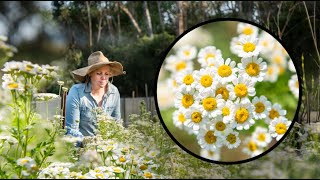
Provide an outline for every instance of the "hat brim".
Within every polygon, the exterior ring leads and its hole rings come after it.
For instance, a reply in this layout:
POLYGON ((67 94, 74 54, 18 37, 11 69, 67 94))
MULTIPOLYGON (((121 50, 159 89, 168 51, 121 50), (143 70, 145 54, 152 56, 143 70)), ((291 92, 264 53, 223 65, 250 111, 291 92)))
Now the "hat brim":
POLYGON ((72 74, 75 79, 81 81, 81 82, 85 80, 85 76, 97 69, 106 65, 110 66, 110 77, 121 75, 126 73, 127 72, 123 71, 123 67, 122 64, 116 61, 111 61, 113 62, 103 62, 99 63, 89 66, 74 70, 73 72, 72 70, 72 74))

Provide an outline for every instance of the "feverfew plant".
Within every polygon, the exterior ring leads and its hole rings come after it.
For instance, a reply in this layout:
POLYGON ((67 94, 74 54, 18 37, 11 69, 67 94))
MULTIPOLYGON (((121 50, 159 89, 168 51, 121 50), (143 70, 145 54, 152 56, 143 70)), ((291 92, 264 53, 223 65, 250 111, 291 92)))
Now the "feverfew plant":
MULTIPOLYGON (((268 81, 272 82, 276 82, 278 75, 284 72, 288 62, 293 62, 287 60, 289 56, 280 44, 271 36, 267 33, 263 32, 259 33, 259 29, 252 25, 245 23, 238 23, 237 28, 238 37, 232 38, 230 50, 238 57, 241 62, 237 63, 233 57, 223 58, 223 52, 212 44, 201 48, 195 53, 196 47, 189 44, 177 49, 165 59, 165 63, 164 67, 170 74, 169 80, 172 84, 170 86, 175 94, 174 101, 173 123, 176 127, 196 136, 197 142, 201 148, 201 154, 205 157, 209 157, 208 153, 216 156, 208 159, 221 160, 217 155, 223 155, 222 147, 226 147, 229 149, 244 148, 243 150, 250 158, 260 154, 270 147, 270 143, 278 141, 286 133, 292 122, 286 118, 287 112, 278 102, 271 102, 265 95, 261 95, 257 92, 256 84, 268 81), (242 138, 241 135, 249 132, 252 134, 246 139, 242 138), (193 55, 186 58, 181 51, 188 51, 184 54, 193 55)), ((299 88, 296 74, 289 82, 290 89, 297 96, 299 88)))

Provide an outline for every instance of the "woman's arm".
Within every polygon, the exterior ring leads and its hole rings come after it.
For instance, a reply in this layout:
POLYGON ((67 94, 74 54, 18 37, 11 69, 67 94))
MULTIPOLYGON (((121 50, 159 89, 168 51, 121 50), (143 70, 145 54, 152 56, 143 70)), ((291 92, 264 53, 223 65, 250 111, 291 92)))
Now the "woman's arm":
POLYGON ((72 86, 67 96, 66 101, 66 125, 67 133, 65 134, 69 134, 76 137, 83 137, 82 133, 79 131, 80 113, 80 98, 76 86, 72 86))

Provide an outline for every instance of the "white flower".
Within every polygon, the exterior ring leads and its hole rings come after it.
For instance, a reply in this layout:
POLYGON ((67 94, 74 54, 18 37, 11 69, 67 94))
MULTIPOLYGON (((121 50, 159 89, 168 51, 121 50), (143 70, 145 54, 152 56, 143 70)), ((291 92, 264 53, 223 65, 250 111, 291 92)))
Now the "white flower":
POLYGON ((256 93, 254 86, 255 83, 248 78, 246 77, 241 76, 238 78, 236 78, 232 80, 233 85, 227 87, 230 93, 230 99, 233 100, 235 99, 236 103, 238 101, 242 101, 248 99, 248 96, 254 96, 256 93))
POLYGON ((290 58, 288 61, 288 68, 291 72, 295 73, 296 71, 295 65, 294 64, 292 60, 290 58))
POLYGON ((239 137, 239 133, 236 131, 229 131, 224 137, 224 144, 230 149, 236 148, 239 147, 239 146, 241 142, 241 141, 239 137))
POLYGON ((48 101, 50 100, 59 98, 60 96, 56 94, 50 93, 38 93, 34 94, 34 99, 37 101, 48 101))
POLYGON ((262 58, 259 58, 258 60, 257 56, 253 56, 251 57, 243 58, 241 59, 241 63, 238 64, 239 72, 239 76, 247 75, 246 76, 250 79, 255 82, 259 81, 259 82, 263 81, 265 74, 266 76, 267 68, 267 63, 265 62, 263 62, 262 58))
POLYGON ((291 125, 291 121, 290 121, 286 118, 281 116, 277 118, 276 118, 270 123, 269 127, 269 131, 272 137, 276 138, 277 141, 279 141, 283 136, 286 132, 290 126, 291 125))
POLYGON ((273 37, 268 33, 264 31, 263 30, 259 36, 259 42, 258 44, 262 47, 261 51, 261 55, 263 55, 265 57, 269 56, 270 54, 274 49, 275 43, 277 42, 275 38, 273 37))
POLYGON ((274 82, 277 81, 280 71, 280 69, 276 64, 272 64, 268 66, 266 75, 264 79, 266 81, 274 82))
POLYGON ((258 46, 258 39, 256 37, 252 36, 240 36, 239 43, 240 44, 235 46, 235 50, 236 50, 239 57, 245 57, 258 56, 262 48, 259 44, 258 46))
POLYGON ((193 65, 192 61, 187 60, 185 59, 181 59, 179 58, 175 55, 169 55, 165 60, 165 64, 164 68, 172 73, 174 73, 186 70, 193 70, 193 65))
POLYGON ((36 164, 35 160, 29 157, 25 157, 23 158, 19 158, 17 161, 17 165, 27 167, 25 168, 30 169, 35 166, 36 166, 36 164))
POLYGON ((215 66, 214 61, 216 59, 218 59, 222 57, 221 50, 218 49, 214 46, 207 46, 201 49, 200 50, 198 56, 198 61, 201 65, 201 67, 206 68, 206 67, 215 66))
POLYGON ((257 37, 258 33, 259 28, 258 30, 258 28, 250 24, 246 23, 238 23, 237 28, 237 33, 241 35, 246 35, 250 36, 257 37))
POLYGON ((238 68, 236 66, 236 62, 231 60, 232 59, 228 58, 224 61, 223 57, 218 59, 216 59, 215 62, 216 65, 213 67, 215 68, 218 80, 218 81, 223 83, 230 82, 234 79, 236 78, 236 73, 238 70, 238 68))
POLYGON ((193 90, 188 92, 186 89, 187 88, 183 88, 179 89, 179 93, 178 91, 175 96, 174 103, 175 107, 178 108, 183 107, 187 109, 188 108, 195 103, 195 92, 197 91, 193 90))
POLYGON ((202 148, 207 150, 214 151, 222 146, 222 141, 220 137, 214 135, 214 131, 210 129, 210 126, 208 125, 204 126, 202 126, 197 136, 198 143, 201 147, 202 148))
POLYGON ((243 152, 251 157, 254 157, 262 153, 263 151, 263 149, 257 145, 257 143, 250 137, 248 137, 244 140, 243 145, 244 143, 244 148, 242 150, 243 152))
POLYGON ((270 110, 269 110, 265 119, 265 122, 268 124, 276 118, 280 117, 281 116, 285 116, 287 111, 282 109, 281 105, 278 103, 276 103, 272 105, 270 110))
POLYGON ((205 149, 201 149, 200 152, 200 156, 201 156, 207 159, 212 160, 216 160, 216 161, 220 160, 221 156, 220 157, 221 151, 221 149, 220 148, 216 148, 216 150, 214 151, 207 150, 205 149))
POLYGON ((228 123, 223 122, 223 120, 222 116, 218 115, 220 116, 215 117, 212 123, 211 121, 210 124, 213 124, 210 127, 210 129, 214 131, 215 136, 219 136, 223 138, 223 137, 231 131, 232 131, 232 129, 236 126, 236 122, 228 123))
POLYGON ((194 74, 195 84, 195 88, 200 92, 206 89, 209 89, 214 88, 218 81, 217 81, 214 70, 212 67, 208 67, 204 69, 202 68, 198 71, 199 70, 194 71, 193 76, 194 74))
POLYGON ((287 64, 286 55, 282 54, 280 51, 276 51, 272 53, 270 58, 271 64, 276 64, 279 68, 280 71, 279 72, 280 74, 284 73, 285 69, 287 68, 287 64))
POLYGON ((249 100, 244 100, 246 101, 242 101, 239 103, 235 104, 235 113, 234 118, 237 124, 237 125, 236 129, 239 130, 244 130, 242 129, 248 130, 255 122, 254 118, 253 120, 253 115, 254 107, 249 100))
POLYGON ((181 86, 179 87, 180 89, 182 85, 184 89, 185 87, 187 91, 191 91, 191 89, 195 88, 196 85, 194 76, 192 72, 193 71, 189 71, 185 70, 187 71, 178 72, 176 75, 176 81, 178 86, 181 86))
POLYGON ((289 88, 293 94, 296 98, 299 98, 299 83, 297 75, 295 74, 296 75, 292 75, 288 83, 289 88))
POLYGON ((253 141, 255 141, 258 146, 263 147, 267 147, 270 142, 272 141, 271 135, 268 133, 268 129, 267 128, 259 127, 260 126, 256 127, 254 133, 253 131, 252 137, 253 141))
POLYGON ((233 102, 229 100, 227 100, 221 109, 222 113, 223 121, 225 123, 230 123, 234 122, 234 119, 235 107, 233 102))
POLYGON ((63 86, 64 85, 64 81, 57 81, 57 82, 59 86, 63 86))
POLYGON ((190 108, 186 110, 186 116, 185 114, 186 120, 186 122, 185 123, 187 127, 193 129, 194 131, 198 131, 200 127, 201 126, 206 123, 207 119, 203 114, 200 109, 202 107, 199 105, 195 104, 191 106, 190 107, 190 108))
POLYGON ((214 91, 211 89, 206 89, 201 92, 198 95, 196 99, 199 103, 201 105, 200 108, 201 113, 202 111, 203 116, 209 118, 213 118, 222 113, 221 110, 221 109, 224 104, 224 100, 223 100, 221 95, 220 94, 216 96, 214 91))
POLYGON ((171 88, 168 87, 167 83, 160 81, 157 85, 157 99, 160 111, 167 108, 175 106, 174 105, 174 93, 171 88))
POLYGON ((228 86, 230 90, 230 86, 233 86, 227 83, 218 82, 215 87, 216 90, 215 91, 216 96, 220 94, 221 94, 223 99, 226 101, 229 99, 229 93, 230 93, 228 89, 228 86))
POLYGON ((18 70, 22 63, 23 62, 13 61, 9 61, 11 62, 7 62, 4 64, 4 68, 1 70, 4 72, 10 72, 16 70, 18 70))
POLYGON ((181 59, 190 60, 195 58, 197 54, 197 50, 196 47, 188 44, 186 45, 184 45, 180 47, 179 48, 177 51, 177 56, 181 59))
POLYGON ((186 109, 182 107, 180 108, 179 109, 174 111, 173 116, 173 123, 176 127, 180 129, 184 129, 185 124, 186 120, 185 114, 186 110, 186 109))
POLYGON ((254 104, 255 109, 253 113, 255 119, 263 119, 267 117, 268 115, 268 113, 271 109, 271 102, 267 100, 267 98, 263 95, 259 97, 255 96, 252 101, 253 106, 254 104))

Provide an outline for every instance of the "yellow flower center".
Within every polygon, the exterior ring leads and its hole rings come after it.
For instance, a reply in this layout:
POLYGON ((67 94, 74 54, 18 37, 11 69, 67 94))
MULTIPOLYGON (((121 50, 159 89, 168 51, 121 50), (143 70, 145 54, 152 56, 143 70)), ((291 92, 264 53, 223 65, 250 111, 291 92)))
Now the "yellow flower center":
POLYGON ((266 40, 265 39, 262 43, 263 46, 266 47, 268 46, 268 41, 266 40))
POLYGON ((247 43, 243 45, 243 50, 246 52, 253 52, 254 51, 256 47, 255 44, 254 44, 250 42, 247 43))
POLYGON ((208 53, 205 58, 206 63, 207 63, 209 58, 214 58, 215 56, 215 54, 209 53, 208 53))
POLYGON ((148 166, 144 164, 143 164, 142 165, 141 164, 139 168, 141 169, 139 170, 146 170, 148 166))
POLYGON ((190 75, 185 76, 183 82, 187 85, 189 85, 193 83, 194 81, 193 76, 189 74, 190 75))
POLYGON ((184 51, 185 56, 190 56, 190 54, 191 54, 189 50, 185 50, 187 51, 184 51))
POLYGON ((279 112, 277 110, 273 109, 271 109, 271 111, 269 113, 269 118, 272 119, 279 117, 279 112))
POLYGON ((126 162, 126 160, 122 155, 119 159, 119 161, 123 163, 124 162, 126 162))
POLYGON ((228 116, 230 113, 230 109, 228 107, 224 107, 222 110, 222 115, 224 116, 228 116))
POLYGON ((205 75, 201 77, 200 82, 202 86, 207 87, 211 86, 211 85, 213 81, 212 76, 208 75, 205 75))
POLYGON ((216 91, 216 95, 221 94, 224 100, 227 100, 229 97, 229 91, 224 87, 219 87, 216 91))
POLYGON ((282 61, 282 57, 279 55, 277 55, 273 57, 273 61, 278 65, 280 65, 282 61))
POLYGON ((249 111, 245 108, 239 108, 236 112, 235 118, 238 123, 244 123, 249 117, 249 111))
POLYGON ((230 66, 226 65, 222 65, 218 68, 218 72, 219 76, 223 77, 227 77, 231 75, 232 74, 232 70, 230 66))
POLYGON ((151 173, 149 172, 145 172, 144 175, 146 178, 152 178, 153 177, 151 173))
POLYGON ((248 92, 247 90, 247 86, 245 84, 241 84, 241 83, 237 85, 236 85, 234 89, 235 95, 238 97, 242 98, 246 96, 247 96, 248 92))
POLYGON ((178 71, 182 70, 186 68, 186 63, 184 61, 180 61, 180 62, 176 64, 176 70, 178 71))
POLYGON ((193 104, 194 102, 193 95, 188 94, 184 94, 186 95, 183 95, 182 100, 182 105, 186 108, 187 108, 193 104))
POLYGON ((230 144, 234 144, 236 141, 236 135, 232 134, 230 134, 227 136, 227 140, 230 144))
POLYGON ((295 84, 296 88, 299 88, 299 82, 297 80, 295 84))
POLYGON ((208 131, 205 135, 204 137, 206 142, 206 143, 211 144, 215 143, 216 141, 216 136, 215 136, 213 131, 208 131))
POLYGON ((259 75, 260 71, 260 68, 258 64, 254 63, 249 63, 246 68, 246 70, 247 74, 251 76, 255 76, 259 75))
POLYGON ((176 80, 173 80, 173 86, 176 87, 177 87, 177 83, 176 80))
POLYGON ((273 68, 271 67, 269 67, 267 71, 268 76, 269 75, 272 75, 273 72, 273 68))
POLYGON ((224 131, 226 127, 225 123, 224 123, 221 121, 220 121, 216 123, 215 128, 219 131, 224 131))
POLYGON ((248 149, 253 152, 253 151, 257 150, 257 146, 255 142, 254 141, 250 141, 248 144, 248 149))
POLYGON ((8 86, 9 89, 14 89, 18 88, 18 84, 16 83, 9 83, 8 86))
POLYGON ((181 113, 178 117, 178 120, 183 123, 184 121, 185 123, 185 116, 182 114, 181 113))
POLYGON ((279 134, 284 134, 286 132, 287 128, 287 126, 283 123, 278 123, 275 127, 275 129, 278 135, 279 134))
POLYGON ((25 164, 29 162, 29 160, 27 159, 22 159, 21 162, 23 164, 25 164))
POLYGON ((214 151, 212 151, 208 150, 208 155, 210 156, 214 156, 214 151))
POLYGON ((191 116, 191 120, 195 123, 198 123, 202 121, 202 116, 200 112, 193 112, 191 116))
POLYGON ((247 35, 251 35, 253 33, 253 29, 251 27, 247 27, 243 29, 243 34, 247 35))
POLYGON ((27 64, 26 67, 26 71, 28 71, 28 72, 32 70, 34 67, 35 66, 31 65, 27 64))
POLYGON ((103 178, 104 177, 102 173, 97 173, 94 175, 98 178, 103 178))
POLYGON ((212 97, 207 97, 209 98, 205 98, 202 103, 203 103, 203 106, 206 111, 211 111, 215 109, 217 105, 216 100, 216 99, 212 97))
POLYGON ((255 110, 257 113, 261 113, 264 112, 265 108, 265 105, 261 102, 259 102, 255 104, 255 110))
POLYGON ((260 133, 257 138, 259 141, 265 141, 266 137, 267 136, 263 133, 260 133))

